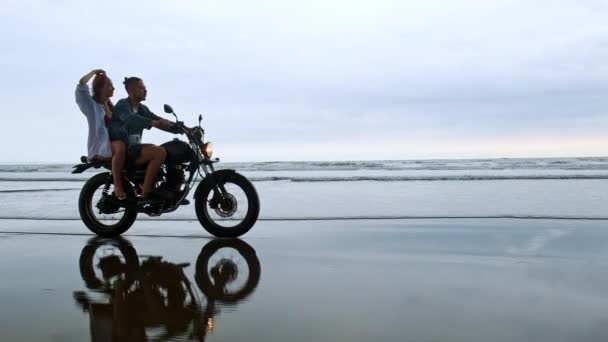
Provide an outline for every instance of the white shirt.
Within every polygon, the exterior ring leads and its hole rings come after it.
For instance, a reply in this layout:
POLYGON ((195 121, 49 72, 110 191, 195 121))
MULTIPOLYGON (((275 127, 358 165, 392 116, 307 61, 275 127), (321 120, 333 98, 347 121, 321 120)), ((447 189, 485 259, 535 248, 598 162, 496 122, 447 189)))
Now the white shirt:
POLYGON ((78 84, 75 91, 75 96, 76 102, 82 113, 86 116, 88 123, 88 138, 87 142, 88 154, 88 159, 90 160, 96 156, 107 157, 111 157, 112 155, 108 132, 104 121, 105 111, 105 105, 97 102, 91 96, 88 85, 84 85, 78 84))

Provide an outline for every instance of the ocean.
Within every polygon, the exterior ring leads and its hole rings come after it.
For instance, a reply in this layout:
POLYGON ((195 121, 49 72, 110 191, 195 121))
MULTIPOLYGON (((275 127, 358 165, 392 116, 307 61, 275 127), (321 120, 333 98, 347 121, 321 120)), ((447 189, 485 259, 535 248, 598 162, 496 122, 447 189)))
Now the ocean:
MULTIPOLYGON (((264 162, 218 163, 216 167, 234 169, 251 179, 258 190, 261 202, 260 220, 288 219, 293 220, 391 218, 432 218, 455 217, 488 218, 503 217, 593 219, 608 219, 608 158, 590 158, 494 159, 452 160, 327 161, 319 162, 264 162)), ((78 175, 71 174, 72 165, 1 165, 0 170, 0 219, 57 219, 78 220, 77 202, 79 191, 86 180, 102 169, 93 169, 78 175)), ((183 206, 174 213, 151 219, 195 220, 194 206, 183 206)), ((139 219, 148 219, 144 214, 139 219)))

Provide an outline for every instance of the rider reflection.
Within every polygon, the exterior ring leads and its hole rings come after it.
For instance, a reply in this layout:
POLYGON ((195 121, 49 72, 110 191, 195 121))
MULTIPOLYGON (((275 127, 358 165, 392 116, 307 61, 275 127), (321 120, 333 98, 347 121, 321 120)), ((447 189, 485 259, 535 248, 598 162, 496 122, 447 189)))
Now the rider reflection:
POLYGON ((89 313, 91 341, 140 341, 176 339, 202 341, 214 326, 214 318, 220 311, 216 303, 236 305, 252 294, 259 283, 261 268, 254 249, 241 239, 213 239, 203 247, 196 261, 195 278, 196 286, 192 285, 184 271, 188 263, 178 264, 165 260, 160 256, 148 256, 140 262, 136 251, 130 242, 122 238, 111 239, 95 238, 87 243, 80 255, 80 272, 89 292, 81 291, 74 292, 74 298, 83 311, 89 313))

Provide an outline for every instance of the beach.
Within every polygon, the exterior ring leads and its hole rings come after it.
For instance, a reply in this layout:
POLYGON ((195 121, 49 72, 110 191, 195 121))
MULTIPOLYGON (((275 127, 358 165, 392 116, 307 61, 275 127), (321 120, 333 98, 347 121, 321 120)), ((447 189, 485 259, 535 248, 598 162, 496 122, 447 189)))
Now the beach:
POLYGON ((287 340, 297 341, 604 341, 608 309, 607 242, 608 160, 604 158, 563 159, 282 163, 236 163, 227 165, 253 180, 261 200, 260 220, 242 239, 214 239, 197 222, 192 205, 154 219, 142 214, 122 239, 95 239, 79 219, 76 202, 83 182, 100 170, 71 176, 70 165, 0 166, 0 272, 4 281, 0 282, 0 341, 96 341, 113 340, 152 340, 171 330, 168 340, 249 341, 287 340))
MULTIPOLYGON (((211 331, 205 337, 210 341, 324 340, 329 341, 488 341, 603 341, 606 335, 608 277, 605 272, 608 262, 608 239, 605 222, 597 221, 491 219, 479 220, 434 220, 365 220, 260 222, 242 241, 255 250, 260 269, 258 282, 246 297, 236 303, 218 304, 211 331)), ((75 293, 83 292, 103 303, 107 298, 88 288, 79 265, 84 250, 91 238, 76 221, 2 221, 0 240, 0 270, 4 281, 0 283, 0 339, 4 341, 71 341, 100 340, 100 330, 74 299, 75 293)), ((197 260, 204 247, 215 240, 201 230, 196 222, 166 222, 137 225, 125 237, 142 260, 153 254, 173 263, 191 263, 183 270, 194 284, 197 260)), ((172 340, 188 340, 186 335, 172 340)))

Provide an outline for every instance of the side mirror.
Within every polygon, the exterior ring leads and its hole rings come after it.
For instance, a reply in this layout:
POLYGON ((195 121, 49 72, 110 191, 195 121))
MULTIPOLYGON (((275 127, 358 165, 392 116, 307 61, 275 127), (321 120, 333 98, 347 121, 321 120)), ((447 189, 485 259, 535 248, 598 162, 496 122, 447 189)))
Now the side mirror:
POLYGON ((174 112, 171 106, 167 104, 164 104, 164 112, 170 114, 174 113, 174 112))
POLYGON ((199 123, 199 125, 202 120, 202 113, 201 115, 200 113, 198 119, 199 123))

